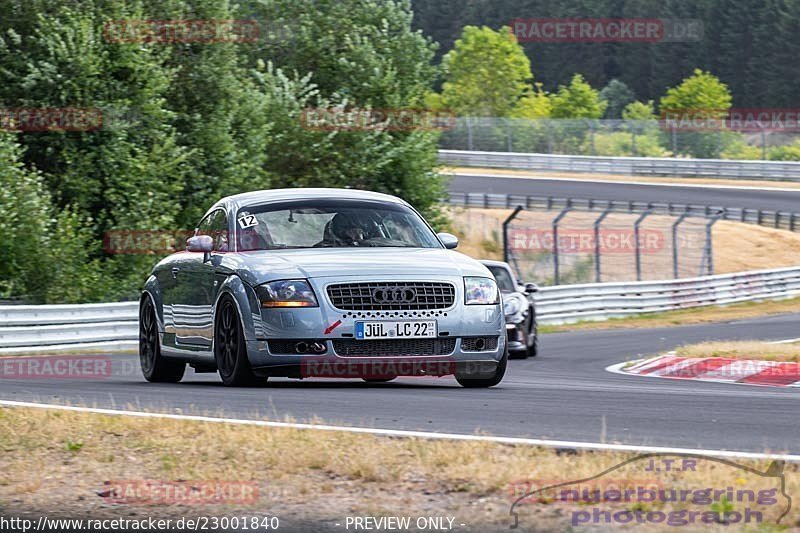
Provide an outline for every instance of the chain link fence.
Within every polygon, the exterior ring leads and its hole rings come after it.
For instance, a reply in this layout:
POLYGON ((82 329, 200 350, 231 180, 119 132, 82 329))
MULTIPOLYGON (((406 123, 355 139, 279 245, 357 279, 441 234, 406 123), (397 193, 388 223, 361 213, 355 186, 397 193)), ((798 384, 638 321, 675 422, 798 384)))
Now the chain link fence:
POLYGON ((677 217, 655 214, 650 210, 637 215, 606 210, 595 212, 580 211, 573 208, 551 209, 541 207, 519 211, 503 225, 505 259, 513 266, 522 279, 534 279, 545 285, 556 285, 580 283, 655 280, 700 276, 713 273, 713 251, 710 229, 714 221, 693 216, 677 217))
POLYGON ((440 149, 456 150, 599 156, 666 157, 685 157, 718 159, 777 160, 796 160, 794 153, 799 148, 784 149, 800 138, 800 134, 797 130, 779 129, 776 125, 764 124, 749 125, 745 131, 730 127, 725 122, 709 124, 685 123, 677 120, 561 119, 541 119, 537 120, 484 117, 457 117, 451 128, 443 132, 440 141, 440 149))
POLYGON ((695 277, 714 273, 714 264, 712 230, 717 221, 724 218, 725 211, 691 206, 629 202, 611 202, 596 200, 525 197, 517 204, 511 196, 451 193, 450 205, 484 208, 460 218, 460 223, 479 227, 480 231, 472 234, 472 238, 482 240, 483 251, 493 252, 487 244, 496 242, 504 260, 512 265, 521 279, 533 280, 543 285, 659 280, 695 277), (492 207, 510 209, 514 211, 495 211, 492 207))

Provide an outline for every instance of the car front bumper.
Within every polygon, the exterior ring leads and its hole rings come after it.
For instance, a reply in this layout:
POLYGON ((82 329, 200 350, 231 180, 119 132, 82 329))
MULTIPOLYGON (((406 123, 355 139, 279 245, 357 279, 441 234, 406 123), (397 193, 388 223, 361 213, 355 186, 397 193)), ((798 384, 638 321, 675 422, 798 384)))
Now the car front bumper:
POLYGON ((525 320, 515 323, 506 323, 505 330, 506 328, 506 333, 508 350, 514 352, 527 350, 527 337, 528 333, 525 326, 525 320))
MULTIPOLYGON (((348 311, 334 308, 327 297, 326 285, 343 283, 341 278, 309 279, 317 296, 319 308, 261 309, 259 314, 252 313, 254 330, 247 340, 248 357, 255 372, 262 375, 296 377, 356 377, 376 378, 400 376, 434 376, 454 374, 488 374, 493 372, 506 350, 505 322, 500 305, 464 305, 462 278, 425 279, 421 280, 405 276, 401 280, 416 281, 447 281, 456 287, 455 304, 445 309, 405 311, 348 311), (355 323, 360 320, 436 320, 438 337, 427 339, 355 340, 355 323), (317 342, 319 350, 314 353, 295 353, 300 342, 310 346, 317 342)), ((343 282, 375 281, 349 277, 343 282)))

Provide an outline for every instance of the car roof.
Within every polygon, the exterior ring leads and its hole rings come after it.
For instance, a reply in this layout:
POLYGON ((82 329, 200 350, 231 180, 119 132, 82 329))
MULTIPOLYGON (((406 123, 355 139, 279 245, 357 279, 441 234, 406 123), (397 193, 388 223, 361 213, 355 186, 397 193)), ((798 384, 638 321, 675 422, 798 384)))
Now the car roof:
POLYGON ((508 269, 512 269, 508 263, 502 261, 492 260, 479 260, 479 262, 480 262, 486 266, 494 266, 503 267, 508 269))
POLYGON ((242 193, 222 198, 210 208, 209 212, 221 206, 225 207, 229 210, 236 210, 242 207, 272 202, 309 199, 339 199, 368 200, 394 203, 408 205, 405 201, 397 197, 381 193, 353 189, 335 188, 287 188, 283 189, 260 190, 242 193))

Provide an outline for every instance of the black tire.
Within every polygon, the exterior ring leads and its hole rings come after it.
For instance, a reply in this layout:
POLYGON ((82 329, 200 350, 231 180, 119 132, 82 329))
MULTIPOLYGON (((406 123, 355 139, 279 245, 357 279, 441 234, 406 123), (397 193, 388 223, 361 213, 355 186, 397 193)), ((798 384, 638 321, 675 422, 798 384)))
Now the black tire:
POLYGON ((218 304, 214 335, 214 355, 218 370, 224 386, 240 387, 265 385, 267 381, 267 377, 257 377, 253 372, 247 354, 246 344, 238 311, 235 303, 230 296, 223 296, 218 304))
POLYGON ((466 388, 487 388, 495 386, 501 382, 504 376, 506 371, 509 354, 508 350, 506 349, 501 359, 498 363, 495 372, 491 377, 481 378, 474 378, 467 375, 462 375, 456 374, 455 378, 460 385, 466 388))
POLYGON ((145 296, 140 304, 139 327, 139 356, 141 369, 146 380, 150 382, 175 383, 180 382, 185 372, 186 363, 176 359, 164 358, 161 354, 155 309, 149 296, 145 296))
POLYGON ((529 332, 529 337, 533 336, 532 343, 529 338, 529 341, 527 352, 527 357, 536 357, 538 354, 538 323, 536 318, 535 311, 531 308, 531 315, 532 319, 531 326, 529 332))
POLYGON ((392 377, 382 378, 362 378, 364 382, 371 383, 385 383, 390 382, 396 379, 396 376, 392 377))

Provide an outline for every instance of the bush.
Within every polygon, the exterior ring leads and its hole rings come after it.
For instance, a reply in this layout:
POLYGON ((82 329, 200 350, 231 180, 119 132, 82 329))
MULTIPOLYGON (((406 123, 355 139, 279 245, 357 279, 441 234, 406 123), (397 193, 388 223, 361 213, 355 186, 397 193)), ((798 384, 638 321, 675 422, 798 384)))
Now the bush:
POLYGON ((800 140, 796 140, 793 144, 784 146, 775 147, 768 150, 767 159, 774 161, 800 161, 800 140))
POLYGON ((749 145, 741 139, 737 139, 730 143, 721 154, 721 159, 742 160, 758 160, 762 159, 762 150, 760 146, 749 145))
POLYGON ((26 170, 21 163, 22 150, 11 134, 0 134, 0 255, 0 297, 25 299, 34 303, 64 302, 69 303, 95 299, 102 295, 104 287, 99 286, 99 265, 97 260, 90 260, 91 235, 85 223, 71 208, 60 212, 55 208, 40 173, 26 170))
MULTIPOLYGON (((635 136, 635 150, 633 144, 634 137, 630 132, 614 132, 612 133, 601 133, 595 134, 594 143, 595 153, 600 156, 628 156, 651 157, 670 157, 671 153, 666 150, 661 146, 658 135, 651 133, 647 133, 635 136)), ((591 142, 588 138, 584 143, 582 149, 582 153, 591 153, 591 142)))

